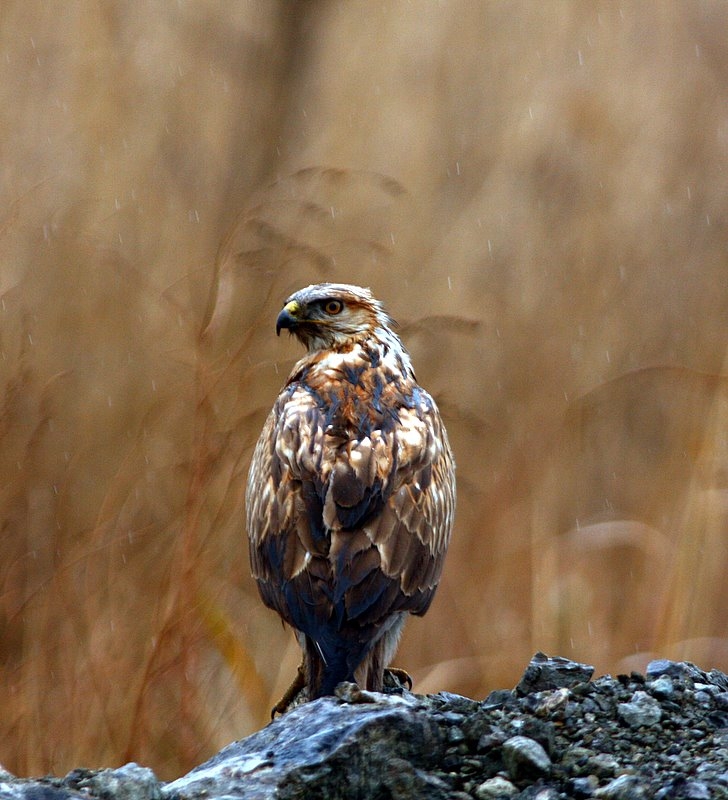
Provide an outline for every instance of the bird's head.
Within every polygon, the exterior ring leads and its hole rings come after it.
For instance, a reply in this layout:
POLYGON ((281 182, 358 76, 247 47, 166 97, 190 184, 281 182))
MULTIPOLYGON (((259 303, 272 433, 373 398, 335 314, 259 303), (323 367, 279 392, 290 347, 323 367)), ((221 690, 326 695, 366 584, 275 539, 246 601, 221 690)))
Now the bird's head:
POLYGON ((369 289, 346 284, 323 283, 306 287, 296 292, 287 299, 276 321, 276 331, 279 336, 281 329, 287 329, 305 345, 309 352, 325 349, 346 349, 356 342, 364 340, 378 329, 388 330, 394 324, 384 311, 380 302, 373 297, 369 289))

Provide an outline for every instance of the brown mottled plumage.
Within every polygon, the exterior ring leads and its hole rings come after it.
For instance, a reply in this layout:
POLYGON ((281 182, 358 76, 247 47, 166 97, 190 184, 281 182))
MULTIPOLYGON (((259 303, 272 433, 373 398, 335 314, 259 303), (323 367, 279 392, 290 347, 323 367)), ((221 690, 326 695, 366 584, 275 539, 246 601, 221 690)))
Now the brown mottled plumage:
POLYGON ((277 332, 284 328, 297 336, 309 350, 294 368, 264 425, 251 462, 246 499, 251 564, 263 601, 295 629, 303 652, 303 674, 310 698, 331 694, 340 681, 355 681, 363 688, 381 691, 384 670, 394 654, 406 613, 425 614, 437 587, 452 528, 455 504, 454 462, 445 429, 433 399, 417 384, 408 354, 392 328, 392 322, 368 289, 342 284, 318 284, 299 290, 287 300, 277 320, 277 332))

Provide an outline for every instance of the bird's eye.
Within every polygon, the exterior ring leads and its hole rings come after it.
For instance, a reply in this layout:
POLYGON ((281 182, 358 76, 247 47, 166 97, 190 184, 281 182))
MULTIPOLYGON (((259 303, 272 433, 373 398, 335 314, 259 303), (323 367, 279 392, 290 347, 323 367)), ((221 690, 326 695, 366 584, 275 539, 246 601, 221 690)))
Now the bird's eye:
POLYGON ((340 313, 343 308, 343 303, 338 300, 331 299, 324 302, 324 309, 328 315, 336 315, 340 313))

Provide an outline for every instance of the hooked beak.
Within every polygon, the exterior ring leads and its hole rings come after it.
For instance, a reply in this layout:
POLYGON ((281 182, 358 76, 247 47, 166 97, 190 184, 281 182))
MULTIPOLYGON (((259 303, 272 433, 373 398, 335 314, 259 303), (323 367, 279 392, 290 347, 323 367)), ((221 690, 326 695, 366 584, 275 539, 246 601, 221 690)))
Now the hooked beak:
POLYGON ((276 333, 279 337, 281 329, 287 329, 292 330, 298 325, 300 321, 297 316, 300 311, 300 304, 294 300, 286 304, 278 316, 276 322, 276 333))

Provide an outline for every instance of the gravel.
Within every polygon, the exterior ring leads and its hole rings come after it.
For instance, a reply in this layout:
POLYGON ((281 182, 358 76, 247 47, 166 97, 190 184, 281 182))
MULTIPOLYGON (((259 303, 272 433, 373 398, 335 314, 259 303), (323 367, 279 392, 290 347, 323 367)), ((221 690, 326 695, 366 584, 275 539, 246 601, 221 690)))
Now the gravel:
POLYGON ((64 778, 20 779, 0 770, 0 800, 55 800, 91 798, 129 800, 183 800, 219 798, 369 798, 399 800, 495 800, 500 797, 545 800, 593 798, 600 800, 700 800, 728 798, 728 677, 715 669, 707 672, 688 662, 652 661, 644 674, 593 677, 591 666, 536 653, 515 690, 497 690, 481 701, 447 693, 421 697, 400 687, 385 695, 362 692, 352 684, 340 685, 337 695, 303 704, 246 739, 235 742, 185 776, 167 784, 159 783, 150 770, 133 764, 114 770, 74 770, 64 778))
POLYGON ((716 670, 705 672, 689 662, 651 661, 644 676, 638 673, 589 680, 593 668, 537 653, 514 692, 494 692, 481 704, 441 693, 429 700, 445 714, 442 723, 453 737, 451 715, 456 708, 463 718, 457 726, 464 735, 448 748, 439 776, 449 781, 452 789, 475 798, 507 797, 552 800, 559 798, 601 798, 607 800, 728 798, 728 676, 716 670))

